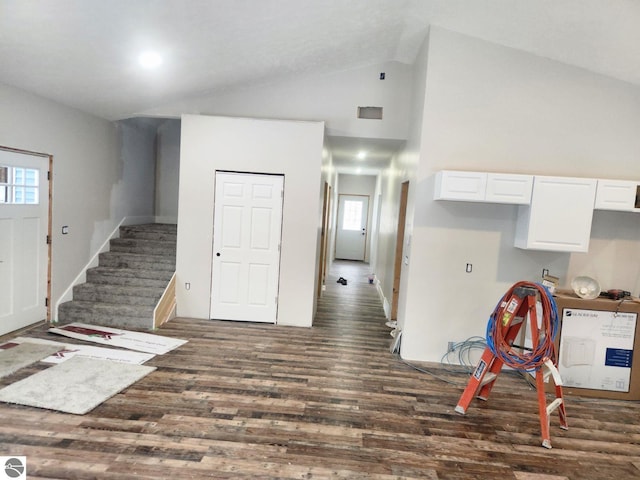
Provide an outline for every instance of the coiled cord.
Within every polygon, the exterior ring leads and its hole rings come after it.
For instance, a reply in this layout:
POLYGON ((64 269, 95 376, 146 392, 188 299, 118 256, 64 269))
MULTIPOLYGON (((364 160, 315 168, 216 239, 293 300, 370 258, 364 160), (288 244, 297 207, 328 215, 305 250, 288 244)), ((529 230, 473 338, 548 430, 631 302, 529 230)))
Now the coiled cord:
POLYGON ((453 344, 451 350, 447 352, 441 357, 440 364, 447 367, 454 366, 458 369, 470 374, 475 370, 476 362, 475 355, 479 356, 485 349, 487 345, 485 338, 480 336, 474 336, 462 341, 453 344), (457 360, 457 364, 452 364, 452 358, 457 360))
POLYGON ((554 342, 559 328, 559 318, 556 304, 551 293, 541 284, 522 281, 515 284, 507 291, 498 303, 490 317, 487 326, 486 335, 487 345, 495 356, 503 361, 505 365, 521 371, 538 371, 547 358, 551 359, 555 364, 555 346, 554 342), (541 324, 539 337, 536 346, 536 339, 534 339, 534 348, 530 351, 523 352, 506 341, 504 337, 508 329, 503 326, 502 321, 505 314, 510 315, 506 310, 510 298, 517 287, 527 287, 536 289, 539 293, 539 299, 542 309, 542 322, 538 319, 541 324))

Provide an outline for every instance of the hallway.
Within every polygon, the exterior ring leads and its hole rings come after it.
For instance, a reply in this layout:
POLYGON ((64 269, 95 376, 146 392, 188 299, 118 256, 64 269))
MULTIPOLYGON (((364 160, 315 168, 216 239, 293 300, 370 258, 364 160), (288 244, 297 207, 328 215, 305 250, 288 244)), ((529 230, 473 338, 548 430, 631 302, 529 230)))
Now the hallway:
POLYGON ((326 289, 318 303, 318 307, 314 321, 314 327, 326 329, 338 339, 350 342, 360 350, 375 352, 388 352, 392 339, 389 333, 391 329, 385 325, 386 320, 376 285, 367 283, 370 272, 368 264, 352 261, 336 260, 327 278, 326 289), (346 286, 336 282, 340 278, 344 278, 347 282, 346 286))
MULTIPOLYGON (((552 450, 541 448, 535 392, 517 375, 503 373, 488 402, 474 402, 465 417, 453 412, 468 376, 436 365, 421 365, 438 377, 414 370, 388 352, 391 341, 375 286, 368 284, 366 266, 353 262, 337 262, 333 267, 312 328, 178 318, 164 325, 157 333, 190 340, 185 346, 147 362, 158 370, 83 416, 0 403, 0 451, 4 455, 27 455, 29 478, 126 479, 360 479, 389 480, 396 479, 605 480, 638 478, 640 471, 640 403, 568 399, 569 431, 559 430, 557 416, 551 419, 552 450), (347 286, 335 282, 340 277, 347 278, 347 286)), ((0 381, 1 387, 44 367, 38 363, 0 381)), ((43 327, 29 335, 52 338, 43 327)))

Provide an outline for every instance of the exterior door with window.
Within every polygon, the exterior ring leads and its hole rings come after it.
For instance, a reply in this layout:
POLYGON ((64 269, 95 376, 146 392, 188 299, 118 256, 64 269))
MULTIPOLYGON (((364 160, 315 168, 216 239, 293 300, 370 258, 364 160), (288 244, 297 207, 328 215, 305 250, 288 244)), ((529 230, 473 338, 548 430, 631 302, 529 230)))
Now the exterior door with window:
POLYGON ((210 318, 217 319, 276 323, 277 314, 277 299, 278 291, 284 179, 283 175, 269 175, 216 172, 215 187, 212 282, 210 318))
POLYGON ((365 261, 366 243, 368 235, 367 228, 369 196, 365 195, 344 195, 339 195, 338 214, 338 223, 336 231, 336 258, 340 259, 365 261))
POLYGON ((48 246, 46 241, 48 230, 48 158, 9 151, 0 150, 0 335, 20 329, 46 319, 47 311, 46 303, 48 271, 48 246))

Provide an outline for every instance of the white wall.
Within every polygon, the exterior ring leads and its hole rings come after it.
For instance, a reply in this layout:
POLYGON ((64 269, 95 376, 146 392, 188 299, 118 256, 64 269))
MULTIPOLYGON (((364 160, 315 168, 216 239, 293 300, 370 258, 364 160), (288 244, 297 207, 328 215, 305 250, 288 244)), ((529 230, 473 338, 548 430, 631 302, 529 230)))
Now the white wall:
MULTIPOLYGON (((326 268, 326 275, 328 276, 331 270, 333 246, 334 228, 332 224, 332 215, 330 210, 333 203, 332 197, 338 175, 335 168, 332 155, 328 147, 328 141, 325 130, 324 146, 322 155, 321 182, 321 189, 319 201, 320 209, 318 215, 318 230, 317 234, 318 244, 317 261, 316 259, 317 268, 321 267, 319 261, 321 253, 320 248, 322 247, 321 240, 323 223, 322 225, 323 212, 322 208, 324 204, 324 187, 325 183, 329 186, 328 199, 329 206, 328 217, 328 227, 325 233, 327 246, 325 262, 326 268)), ((316 296, 314 299, 314 316, 317 306, 317 284, 316 286, 316 296)), ((319 271, 316 269, 316 276, 319 277, 319 271)))
POLYGON ((375 176, 375 182, 372 215, 372 220, 369 226, 370 246, 369 255, 370 271, 375 277, 375 268, 378 262, 377 258, 378 252, 378 242, 380 230, 380 225, 382 205, 382 178, 379 174, 375 176))
POLYGON ((433 27, 429 41, 426 94, 419 165, 414 185, 414 215, 405 309, 402 313, 404 327, 402 354, 406 359, 438 361, 446 349, 447 340, 459 341, 474 335, 483 335, 489 314, 504 291, 518 280, 539 280, 542 268, 549 268, 565 286, 578 274, 596 274, 605 288, 616 287, 638 292, 640 215, 597 211, 594 217, 593 236, 589 254, 573 254, 520 250, 513 247, 517 208, 513 206, 433 201, 433 174, 440 169, 463 169, 593 177, 640 179, 640 163, 636 160, 640 145, 640 88, 549 60, 433 27), (473 274, 465 273, 465 263, 473 263, 473 274))
POLYGON ((96 251, 108 237, 124 216, 146 214, 147 199, 142 199, 135 193, 145 189, 147 179, 144 174, 129 173, 138 169, 136 165, 124 161, 120 156, 118 133, 115 124, 9 86, 0 85, 0 144, 4 146, 45 153, 53 155, 53 220, 52 269, 52 298, 54 305, 96 251), (61 235, 62 225, 69 225, 69 235, 61 235))
MULTIPOLYGON (((327 276, 329 275, 334 258, 335 246, 336 209, 338 194, 338 173, 334 165, 331 151, 325 148, 323 155, 323 161, 322 176, 323 182, 327 182, 330 188, 329 195, 329 213, 327 239, 327 276)), ((327 145, 326 134, 325 136, 325 146, 327 145)))
POLYGON ((376 176, 369 175, 338 174, 339 195, 362 195, 368 197, 367 228, 367 236, 365 250, 365 256, 364 261, 368 263, 371 257, 371 249, 373 234, 375 230, 374 220, 374 211, 376 207, 376 186, 377 180, 376 176))
POLYGON ((156 135, 157 125, 156 121, 140 118, 124 120, 117 122, 119 145, 119 180, 112 188, 111 201, 111 213, 113 217, 121 219, 127 217, 139 218, 143 221, 153 221, 154 212, 156 153, 156 135))
POLYGON ((409 113, 411 109, 411 84, 412 66, 397 62, 384 63, 322 75, 299 75, 276 80, 268 84, 238 87, 216 95, 204 96, 146 111, 141 113, 158 116, 174 116, 186 113, 305 120, 321 120, 325 122, 328 134, 333 135, 395 139, 405 139, 409 128, 409 113), (383 120, 363 120, 357 118, 357 106, 383 106, 383 120), (386 72, 385 80, 379 80, 380 72, 386 72))
POLYGON ((313 316, 318 247, 318 213, 321 208, 320 201, 321 175, 324 129, 323 122, 300 122, 186 115, 182 117, 179 203, 178 212, 177 284, 177 314, 184 317, 209 318, 212 253, 214 191, 215 170, 227 170, 260 173, 285 174, 278 316, 277 323, 286 325, 311 326, 313 316), (190 290, 185 290, 185 281, 190 283, 190 290))
MULTIPOLYGON (((406 181, 410 181, 407 202, 403 256, 410 257, 415 197, 416 173, 420 156, 427 70, 429 38, 427 37, 419 50, 414 67, 410 90, 412 94, 412 107, 408 115, 410 125, 405 148, 392 158, 389 168, 382 172, 380 180, 382 197, 377 256, 375 270, 386 314, 390 314, 393 291, 398 217, 400 202, 401 184, 406 181)), ((401 272, 398 313, 398 327, 403 328, 407 286, 411 264, 403 265, 401 272)))
POLYGON ((180 151, 180 120, 170 119, 163 122, 157 129, 157 153, 155 193, 155 213, 157 221, 163 223, 177 223, 178 209, 178 198, 180 151))

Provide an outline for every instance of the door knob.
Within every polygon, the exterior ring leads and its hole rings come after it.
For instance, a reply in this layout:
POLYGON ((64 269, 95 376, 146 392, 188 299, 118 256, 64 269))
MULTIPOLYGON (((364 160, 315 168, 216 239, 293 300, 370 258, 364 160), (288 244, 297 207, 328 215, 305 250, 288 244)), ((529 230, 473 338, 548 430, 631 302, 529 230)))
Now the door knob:
POLYGON ((216 254, 217 257, 220 257, 221 255, 218 251, 216 254))

